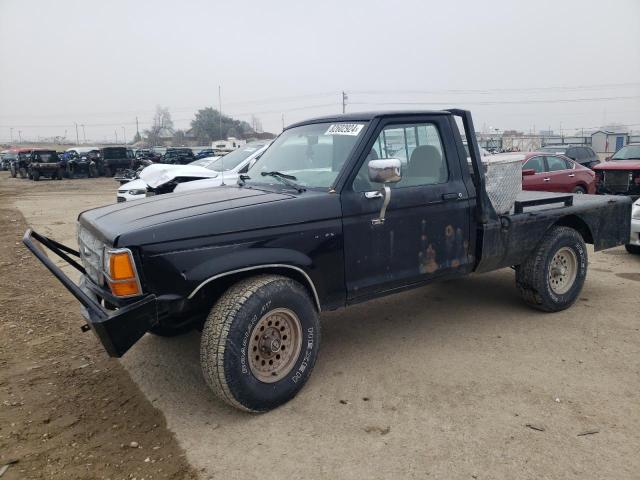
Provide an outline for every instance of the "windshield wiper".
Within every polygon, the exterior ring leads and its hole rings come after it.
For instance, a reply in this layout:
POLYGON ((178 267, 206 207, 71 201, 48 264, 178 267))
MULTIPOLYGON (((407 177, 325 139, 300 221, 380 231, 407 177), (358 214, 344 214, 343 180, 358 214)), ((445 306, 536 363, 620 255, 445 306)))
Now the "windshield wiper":
POLYGON ((280 180, 285 184, 296 189, 300 193, 306 191, 306 188, 294 182, 297 178, 295 176, 286 174, 276 171, 272 171, 268 172, 261 172, 261 176, 270 176, 276 178, 280 180))

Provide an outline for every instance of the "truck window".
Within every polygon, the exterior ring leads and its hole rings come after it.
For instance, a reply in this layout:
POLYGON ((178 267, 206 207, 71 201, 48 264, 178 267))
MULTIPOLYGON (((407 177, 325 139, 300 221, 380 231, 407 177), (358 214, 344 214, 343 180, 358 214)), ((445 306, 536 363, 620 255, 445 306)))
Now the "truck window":
POLYGON ((368 161, 377 158, 396 158, 402 161, 402 181, 392 184, 390 188, 402 188, 446 183, 448 179, 448 169, 439 133, 436 126, 430 123, 415 124, 391 125, 384 128, 374 142, 370 154, 362 165, 353 185, 354 191, 365 191, 377 188, 368 181, 368 161))
POLYGON ((532 169, 537 173, 541 173, 545 172, 544 157, 542 156, 537 156, 529 159, 523 166, 523 170, 532 169))

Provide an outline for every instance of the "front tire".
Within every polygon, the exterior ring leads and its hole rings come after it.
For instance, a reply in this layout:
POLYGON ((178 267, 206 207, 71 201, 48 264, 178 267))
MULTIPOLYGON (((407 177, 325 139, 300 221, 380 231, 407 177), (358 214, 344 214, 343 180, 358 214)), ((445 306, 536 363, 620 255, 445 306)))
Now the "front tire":
POLYGON ((516 267, 516 283, 520 294, 524 301, 535 308, 548 312, 556 312, 566 309, 574 303, 580 294, 586 277, 588 262, 586 246, 582 237, 576 230, 566 227, 552 227, 545 234, 537 247, 522 264, 516 267))
POLYGON ((304 287, 294 280, 278 275, 262 275, 240 281, 227 290, 213 308, 203 328, 200 355, 202 368, 207 384, 220 399, 237 408, 252 412, 264 412, 280 406, 294 397, 301 389, 309 378, 317 357, 320 340, 320 327, 317 310, 304 287))
POLYGON ((624 246, 628 253, 638 255, 640 255, 640 246, 637 245, 627 244, 624 246))

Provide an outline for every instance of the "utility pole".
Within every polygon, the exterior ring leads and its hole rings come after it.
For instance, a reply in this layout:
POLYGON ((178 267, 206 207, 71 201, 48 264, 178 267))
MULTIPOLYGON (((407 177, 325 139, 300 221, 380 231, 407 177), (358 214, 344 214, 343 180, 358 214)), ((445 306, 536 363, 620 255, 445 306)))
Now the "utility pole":
POLYGON ((75 123, 76 137, 76 145, 79 145, 79 138, 78 129, 78 125, 79 124, 75 123))
POLYGON ((18 130, 19 138, 19 143, 22 143, 21 130, 18 130))
POLYGON ((220 84, 218 88, 219 100, 219 124, 220 138, 222 141, 222 116, 221 97, 221 87, 220 84))
POLYGON ((139 128, 138 117, 136 115, 136 138, 140 139, 139 128))
POLYGON ((117 146, 118 142, 117 130, 114 130, 115 138, 115 143, 117 146))
POLYGON ((346 112, 346 103, 348 99, 348 96, 345 91, 342 91, 342 113, 345 114, 346 112))
POLYGON ((85 145, 87 143, 85 129, 85 125, 83 124, 81 124, 82 129, 83 133, 83 141, 85 145))
POLYGON ((284 113, 283 112, 281 117, 282 121, 282 131, 284 131, 285 125, 284 113))
POLYGON ((124 126, 121 127, 123 131, 123 143, 126 147, 126 131, 124 126))

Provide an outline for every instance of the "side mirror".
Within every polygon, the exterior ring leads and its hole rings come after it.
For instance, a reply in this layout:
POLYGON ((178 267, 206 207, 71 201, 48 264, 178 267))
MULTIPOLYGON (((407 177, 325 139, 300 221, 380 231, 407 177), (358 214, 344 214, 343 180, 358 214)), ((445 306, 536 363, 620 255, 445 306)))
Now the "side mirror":
POLYGON ((523 169, 522 172, 522 176, 529 176, 537 174, 535 173, 537 172, 533 169, 523 169))
POLYGON ((401 179, 401 169, 402 165, 400 159, 390 158, 384 159, 370 160, 368 164, 369 181, 383 184, 380 192, 366 192, 365 197, 370 199, 383 197, 383 203, 378 218, 371 219, 372 225, 382 225, 385 221, 386 210, 390 202, 391 190, 388 185, 390 183, 398 183, 401 179))
POLYGON ((368 166, 369 180, 375 183, 396 183, 400 181, 402 177, 401 174, 401 162, 399 159, 391 158, 385 159, 369 160, 368 166))

